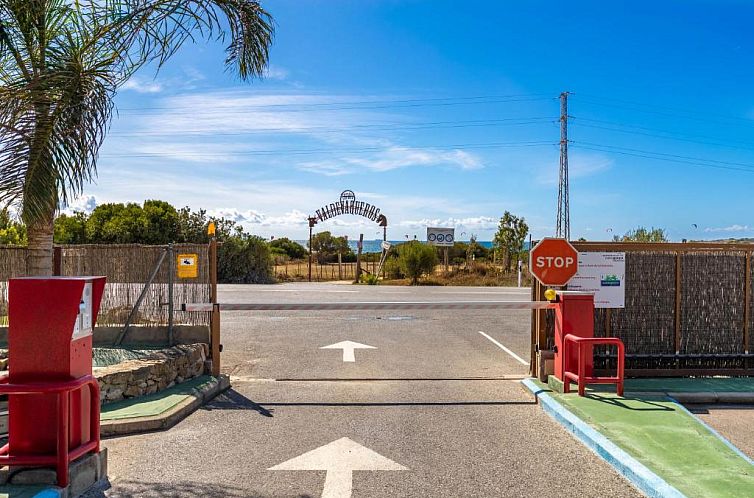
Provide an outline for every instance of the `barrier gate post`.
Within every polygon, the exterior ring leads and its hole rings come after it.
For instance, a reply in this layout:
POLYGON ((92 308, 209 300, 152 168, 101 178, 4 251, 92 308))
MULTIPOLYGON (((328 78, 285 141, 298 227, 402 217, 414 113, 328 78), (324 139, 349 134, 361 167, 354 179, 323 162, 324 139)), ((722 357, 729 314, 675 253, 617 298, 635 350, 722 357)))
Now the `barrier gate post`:
POLYGON ((55 461, 58 472, 58 482, 63 485, 67 484, 68 463, 86 452, 99 450, 99 391, 96 381, 92 376, 92 335, 105 285, 105 277, 27 277, 9 279, 9 322, 8 343, 11 354, 9 375, 2 379, 1 391, 8 394, 9 408, 9 442, 1 451, 0 464, 11 465, 49 464, 55 461))
MULTIPOLYGON (((570 334, 582 338, 592 338, 594 334, 594 295, 590 293, 571 291, 557 291, 558 300, 555 304, 555 375, 559 380, 566 382, 564 375, 565 370, 573 370, 573 366, 578 364, 578 353, 574 347, 567 358, 565 354, 565 337, 570 334)), ((592 376, 593 366, 593 356, 591 352, 591 346, 583 346, 589 349, 586 355, 585 376, 592 376)))

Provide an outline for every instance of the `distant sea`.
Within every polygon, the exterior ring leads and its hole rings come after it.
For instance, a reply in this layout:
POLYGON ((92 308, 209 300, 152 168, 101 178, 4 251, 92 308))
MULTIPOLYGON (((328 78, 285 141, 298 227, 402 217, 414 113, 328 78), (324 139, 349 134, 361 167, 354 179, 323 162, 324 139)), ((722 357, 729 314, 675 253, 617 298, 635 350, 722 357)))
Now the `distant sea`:
MULTIPOLYGON (((376 240, 378 239, 369 240, 365 239, 363 242, 363 247, 362 252, 367 253, 376 253, 382 251, 381 247, 382 239, 376 240)), ((492 241, 476 241, 479 245, 488 249, 492 247, 492 241)), ((357 252, 357 247, 358 241, 350 239, 348 241, 349 245, 354 252, 357 252)), ((307 248, 308 240, 295 240, 300 244, 307 248)), ((406 240, 393 240, 389 241, 394 245, 406 242, 406 240)), ((457 241, 460 242, 468 243, 468 241, 457 241)))

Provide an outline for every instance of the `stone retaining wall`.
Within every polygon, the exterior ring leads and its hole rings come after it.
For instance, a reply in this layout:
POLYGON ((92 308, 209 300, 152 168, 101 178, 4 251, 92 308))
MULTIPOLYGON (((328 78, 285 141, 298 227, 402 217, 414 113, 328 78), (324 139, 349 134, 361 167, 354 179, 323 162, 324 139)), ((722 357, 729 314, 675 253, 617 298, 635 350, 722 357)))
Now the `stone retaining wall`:
POLYGON ((98 381, 100 388, 100 398, 103 403, 154 393, 203 374, 205 370, 204 366, 208 351, 206 344, 189 344, 177 346, 159 351, 140 359, 130 360, 114 365, 96 370, 94 374, 98 381))

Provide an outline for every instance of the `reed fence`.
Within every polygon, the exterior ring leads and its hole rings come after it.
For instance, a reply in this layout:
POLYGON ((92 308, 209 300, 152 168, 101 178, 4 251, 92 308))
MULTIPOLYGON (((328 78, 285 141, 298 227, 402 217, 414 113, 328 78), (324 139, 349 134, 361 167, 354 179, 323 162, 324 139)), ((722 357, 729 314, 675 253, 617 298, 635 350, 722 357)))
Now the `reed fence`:
MULTIPOLYGON (((97 320, 98 326, 123 326, 145 285, 168 246, 124 245, 80 245, 55 247, 55 273, 64 276, 79 276, 83 275, 106 276, 107 282, 97 320)), ((208 250, 206 245, 188 244, 174 244, 173 249, 173 258, 165 257, 136 314, 131 323, 135 325, 162 326, 168 325, 170 274, 174 269, 174 258, 179 254, 199 254, 198 277, 188 279, 173 279, 173 303, 210 301, 208 250)), ((27 249, 3 246, 0 250, 0 314, 7 315, 7 286, 9 278, 27 275, 26 263, 27 249)), ((182 312, 174 306, 174 325, 210 325, 207 313, 182 312)))
MULTIPOLYGON (((626 347, 626 368, 633 376, 676 375, 750 375, 754 373, 754 356, 750 351, 753 271, 751 261, 754 244, 671 243, 667 244, 641 243, 573 243, 580 252, 626 252, 625 309, 595 309, 595 337, 613 336, 622 339, 626 347)), ((533 336, 540 336, 539 343, 551 349, 554 339, 554 316, 550 311, 533 318, 533 336)), ((615 367, 615 357, 599 346, 595 351, 595 368, 606 369, 615 367)), ((533 289, 534 297, 544 289, 533 289)))

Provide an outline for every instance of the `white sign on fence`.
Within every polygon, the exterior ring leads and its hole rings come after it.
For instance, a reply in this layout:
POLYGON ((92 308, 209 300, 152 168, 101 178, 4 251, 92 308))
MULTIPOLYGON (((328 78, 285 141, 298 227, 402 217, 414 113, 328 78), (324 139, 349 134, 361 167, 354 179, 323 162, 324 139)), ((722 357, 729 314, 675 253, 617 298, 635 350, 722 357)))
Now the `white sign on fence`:
POLYGON ((579 252, 578 261, 578 270, 576 274, 568 283, 568 290, 591 292, 595 292, 595 308, 625 308, 625 253, 619 252, 579 252))
POLYGON ((446 247, 452 247, 454 244, 454 228, 437 228, 427 227, 427 242, 431 245, 446 247))

